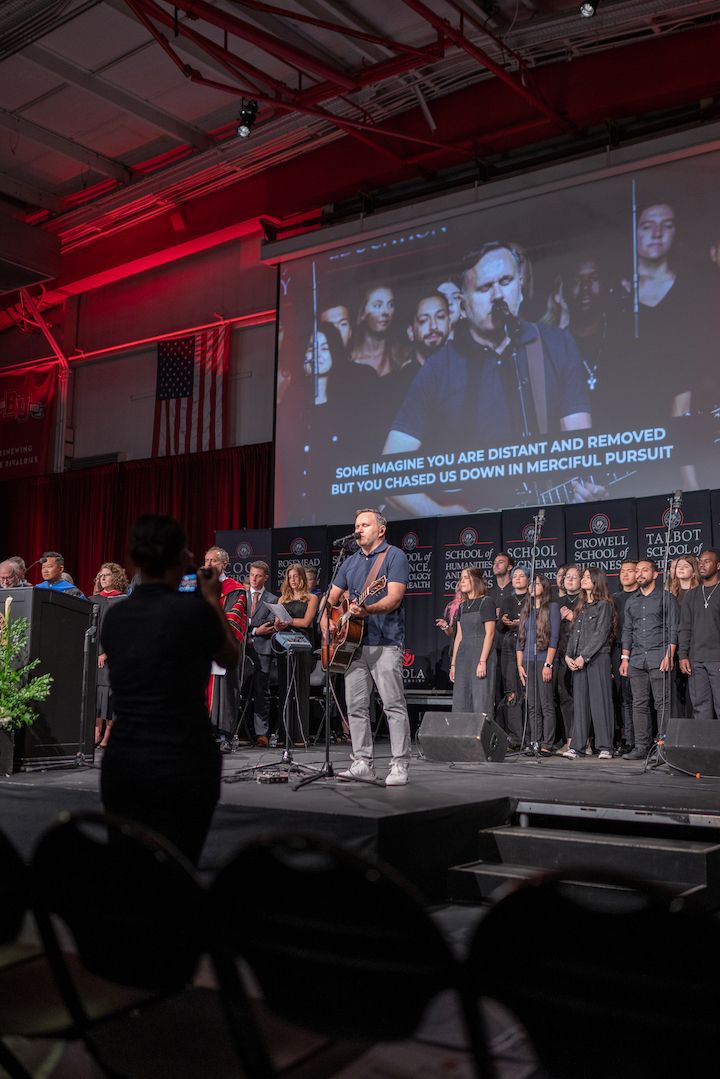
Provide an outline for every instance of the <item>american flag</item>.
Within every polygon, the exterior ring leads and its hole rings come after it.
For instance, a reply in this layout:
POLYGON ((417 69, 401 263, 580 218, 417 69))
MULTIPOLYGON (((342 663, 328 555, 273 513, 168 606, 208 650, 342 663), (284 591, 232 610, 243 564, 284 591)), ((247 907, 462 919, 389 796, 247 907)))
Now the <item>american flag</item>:
POLYGON ((191 336, 158 342, 156 396, 152 451, 152 456, 175 455, 219 448, 223 446, 225 407, 227 393, 230 334, 227 325, 221 325, 191 336))

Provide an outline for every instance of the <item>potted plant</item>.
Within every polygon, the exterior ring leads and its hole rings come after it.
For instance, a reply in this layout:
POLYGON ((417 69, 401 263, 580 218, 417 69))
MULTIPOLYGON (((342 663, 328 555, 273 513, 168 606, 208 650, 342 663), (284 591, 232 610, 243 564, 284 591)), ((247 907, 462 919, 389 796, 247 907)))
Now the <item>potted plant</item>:
POLYGON ((12 597, 6 597, 4 611, 0 615, 0 774, 10 774, 13 769, 14 731, 22 727, 31 725, 37 717, 31 703, 47 699, 53 679, 49 674, 29 677, 31 671, 41 662, 37 659, 25 664, 19 664, 19 659, 27 647, 29 622, 25 618, 13 620, 11 616, 12 597))

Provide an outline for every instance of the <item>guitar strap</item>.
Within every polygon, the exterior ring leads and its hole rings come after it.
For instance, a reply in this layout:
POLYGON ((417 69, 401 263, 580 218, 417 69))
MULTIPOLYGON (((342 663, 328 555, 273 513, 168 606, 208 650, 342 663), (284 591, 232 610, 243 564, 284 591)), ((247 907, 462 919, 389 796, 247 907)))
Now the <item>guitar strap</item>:
POLYGON ((545 372, 545 366, 542 341, 538 330, 537 337, 525 345, 529 376, 538 424, 539 433, 545 435, 548 429, 547 418, 547 406, 545 372))
POLYGON ((372 585, 377 578, 384 562, 389 551, 390 547, 388 546, 375 561, 364 583, 363 589, 360 591, 367 591, 372 585))

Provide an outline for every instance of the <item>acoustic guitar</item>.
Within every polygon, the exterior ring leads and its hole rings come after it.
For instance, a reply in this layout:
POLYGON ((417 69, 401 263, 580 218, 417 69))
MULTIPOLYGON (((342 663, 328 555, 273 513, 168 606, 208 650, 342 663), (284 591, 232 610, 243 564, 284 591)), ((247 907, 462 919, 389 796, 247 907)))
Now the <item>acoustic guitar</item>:
MULTIPOLYGON (((351 615, 349 611, 350 602, 345 597, 339 604, 331 608, 329 612, 331 628, 329 664, 327 642, 323 637, 321 656, 323 670, 333 673, 345 673, 349 667, 355 652, 362 642, 364 630, 364 620, 351 615)), ((356 602, 360 605, 370 596, 376 594, 386 587, 387 581, 386 575, 378 578, 358 596, 356 602)))

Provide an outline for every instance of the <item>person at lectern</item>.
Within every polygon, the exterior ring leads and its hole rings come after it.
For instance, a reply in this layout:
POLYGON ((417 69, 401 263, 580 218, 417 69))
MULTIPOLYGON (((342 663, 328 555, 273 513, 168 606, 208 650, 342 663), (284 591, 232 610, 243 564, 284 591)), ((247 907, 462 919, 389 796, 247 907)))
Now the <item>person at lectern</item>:
POLYGON ((0 562, 0 589, 6 589, 22 587, 23 583, 17 567, 13 561, 9 560, 0 562))
POLYGON ((80 589, 63 579, 63 574, 65 566, 63 556, 57 551, 45 551, 41 559, 41 573, 44 580, 34 587, 41 589, 49 589, 82 599, 86 598, 80 589))
POLYGON ((103 629, 103 642, 108 658, 116 718, 112 735, 102 762, 101 793, 105 810, 137 821, 164 835, 194 863, 198 862, 219 794, 221 759, 208 714, 206 691, 212 660, 227 669, 237 665, 240 649, 223 610, 217 574, 212 569, 198 571, 198 592, 180 593, 177 588, 193 559, 182 526, 173 517, 151 514, 139 517, 130 533, 130 558, 140 572, 140 583, 128 599, 108 610, 103 629))
MULTIPOLYGON (((353 759, 350 768, 338 776, 344 780, 375 781, 374 750, 370 718, 370 702, 373 683, 381 697, 389 728, 392 758, 385 785, 391 787, 407 784, 411 749, 410 730, 402 676, 404 647, 404 618, 403 603, 409 575, 408 559, 404 551, 387 543, 385 536, 387 523, 385 517, 376 509, 363 509, 356 514, 354 531, 358 536, 358 550, 341 565, 328 598, 329 606, 337 605, 344 593, 348 594, 350 615, 364 621, 364 637, 344 675, 347 708, 352 741, 353 759), (383 588, 375 594, 369 594, 362 603, 357 602, 363 592, 384 577, 388 580, 383 588)), ((325 636, 327 613, 323 612, 321 628, 325 636)))
MULTIPOLYGON (((394 419, 383 450, 387 454, 441 450, 450 430, 457 446, 474 448, 480 431, 484 443, 502 445, 554 433, 587 429, 592 426, 588 391, 581 357, 572 336, 564 330, 525 321, 517 316, 523 297, 518 253, 507 243, 489 242, 466 258, 462 276, 464 303, 467 318, 456 326, 454 337, 424 363, 394 419)), ((441 507, 431 496, 421 493, 393 496, 393 503, 413 516, 468 512, 479 507, 481 497, 468 490, 457 505, 441 507)))
POLYGON ((495 684, 497 660, 494 638, 497 613, 494 601, 489 597, 481 569, 477 567, 468 567, 463 570, 460 577, 460 587, 463 599, 459 609, 449 677, 453 683, 453 712, 485 713, 489 718, 494 718, 495 706, 495 684))

